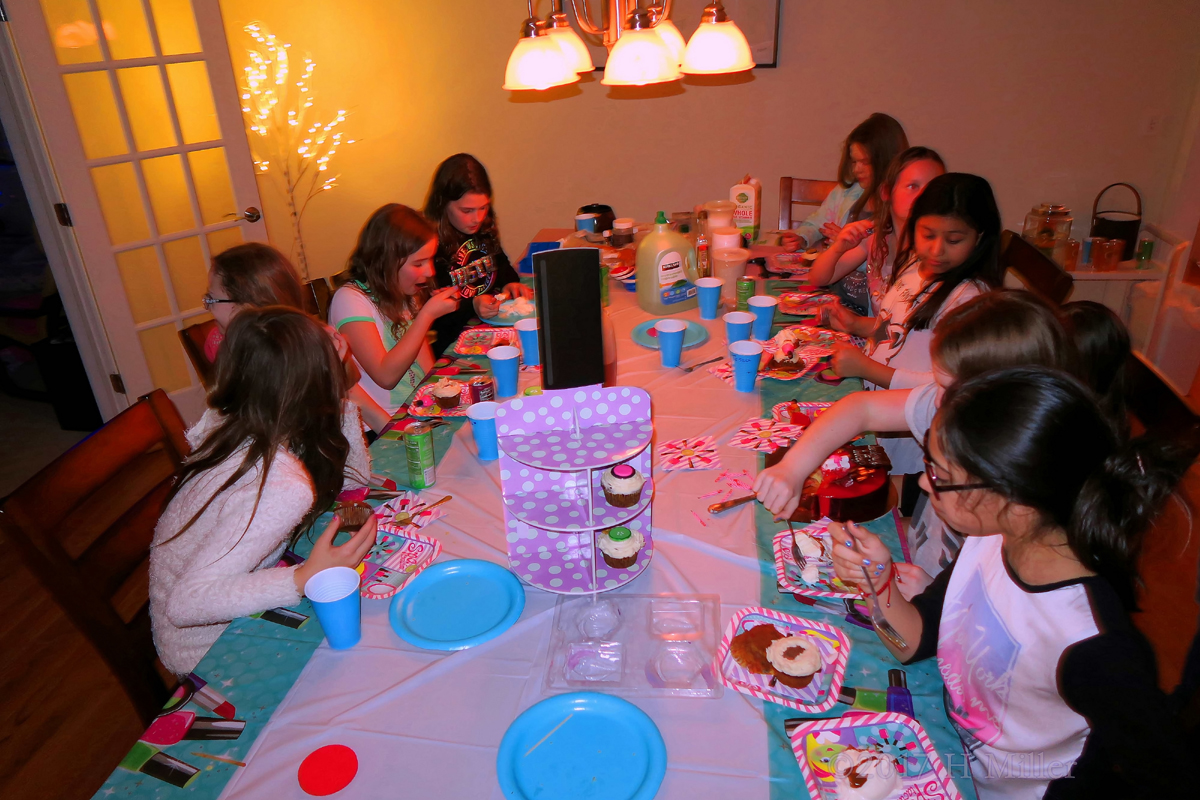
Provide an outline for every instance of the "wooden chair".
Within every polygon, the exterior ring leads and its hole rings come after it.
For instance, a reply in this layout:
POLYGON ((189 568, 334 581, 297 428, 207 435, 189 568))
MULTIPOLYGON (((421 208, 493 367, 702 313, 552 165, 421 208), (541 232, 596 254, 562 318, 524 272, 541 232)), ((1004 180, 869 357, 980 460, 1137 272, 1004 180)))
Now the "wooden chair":
POLYGON ((1048 257, 1013 231, 1005 230, 1002 235, 1000 260, 1002 265, 1015 275, 1026 288, 1054 305, 1061 305, 1070 293, 1073 283, 1071 276, 1048 257))
POLYGON ((192 364, 202 385, 207 388, 211 386, 212 382, 214 365, 204 354, 204 346, 210 333, 216 326, 215 320, 210 319, 203 322, 187 326, 178 332, 182 345, 192 364))
MULTIPOLYGON (((1185 442, 1200 449, 1200 442, 1191 441, 1186 437, 1200 432, 1200 411, 1186 398, 1177 393, 1169 381, 1142 353, 1133 352, 1126 364, 1127 397, 1130 411, 1139 429, 1172 441, 1185 442)), ((1192 452, 1193 458, 1199 453, 1192 452)))
POLYGON ((319 318, 323 322, 328 322, 329 306, 333 292, 327 278, 317 278, 304 284, 304 298, 307 312, 319 318))
POLYGON ((835 181, 782 177, 780 181, 779 202, 779 230, 791 230, 795 206, 820 206, 832 190, 839 184, 835 181))
POLYGON ((172 402, 161 389, 142 398, 19 487, 0 507, 0 529, 33 573, 105 659, 145 723, 153 719, 172 690, 160 671, 150 630, 148 586, 149 547, 172 480, 189 451, 184 424, 172 402))

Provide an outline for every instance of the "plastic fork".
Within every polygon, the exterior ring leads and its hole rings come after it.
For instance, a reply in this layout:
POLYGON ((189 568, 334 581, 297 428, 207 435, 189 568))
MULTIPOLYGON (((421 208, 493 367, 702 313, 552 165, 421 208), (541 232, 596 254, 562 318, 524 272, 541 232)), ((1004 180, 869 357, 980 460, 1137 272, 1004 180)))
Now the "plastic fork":
POLYGON ((887 620, 879 608, 878 594, 872 581, 865 567, 860 567, 871 594, 870 611, 871 622, 878 633, 895 647, 902 650, 907 648, 907 643, 887 620))

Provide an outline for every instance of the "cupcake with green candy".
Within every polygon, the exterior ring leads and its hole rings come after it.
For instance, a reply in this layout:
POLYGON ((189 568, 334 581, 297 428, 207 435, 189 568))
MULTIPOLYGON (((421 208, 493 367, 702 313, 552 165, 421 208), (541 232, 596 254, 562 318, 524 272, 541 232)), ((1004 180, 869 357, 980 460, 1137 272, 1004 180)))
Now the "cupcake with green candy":
POLYGON ((610 567, 617 569, 626 569, 635 563, 639 552, 644 545, 645 541, 641 533, 622 526, 618 526, 601 533, 598 539, 597 545, 606 564, 610 567))

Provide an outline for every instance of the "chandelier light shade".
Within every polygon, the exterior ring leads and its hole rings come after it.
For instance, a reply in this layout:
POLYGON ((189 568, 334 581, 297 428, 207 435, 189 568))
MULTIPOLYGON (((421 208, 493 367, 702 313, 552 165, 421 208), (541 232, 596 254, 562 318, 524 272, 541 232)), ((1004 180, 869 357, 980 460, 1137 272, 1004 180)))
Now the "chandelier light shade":
POLYGON ((551 28, 546 31, 546 37, 558 45, 569 66, 577 73, 587 73, 595 70, 590 53, 581 38, 568 26, 567 28, 551 28))
POLYGON ((539 22, 531 17, 524 23, 522 36, 508 59, 503 90, 541 90, 578 82, 579 74, 569 61, 559 42, 553 38, 541 32, 539 22))
POLYGON ((680 31, 671 20, 663 18, 658 20, 653 29, 660 37, 670 52, 677 66, 682 64, 686 47, 686 42, 680 31))
POLYGON ((569 64, 578 73, 587 73, 595 70, 591 55, 582 39, 570 25, 566 15, 560 9, 551 13, 547 18, 544 29, 545 35, 558 44, 569 64))
POLYGON ((601 83, 610 86, 637 86, 675 81, 681 79, 679 64, 655 28, 651 27, 651 18, 647 12, 640 10, 629 17, 629 28, 624 31, 611 49, 601 83))
POLYGON ((682 72, 695 75, 706 75, 736 73, 752 69, 754 64, 749 45, 744 34, 728 17, 720 0, 705 8, 699 25, 688 43, 683 57, 682 72))

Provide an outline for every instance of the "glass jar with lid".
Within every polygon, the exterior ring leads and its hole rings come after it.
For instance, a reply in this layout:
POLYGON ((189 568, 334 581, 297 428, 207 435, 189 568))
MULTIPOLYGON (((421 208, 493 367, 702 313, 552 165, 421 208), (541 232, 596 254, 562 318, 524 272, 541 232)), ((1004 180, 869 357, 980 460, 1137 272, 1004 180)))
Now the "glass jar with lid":
POLYGON ((1049 257, 1053 257, 1056 249, 1063 249, 1070 236, 1073 220, 1069 207, 1060 204, 1042 203, 1032 209, 1026 216, 1022 236, 1049 257))

